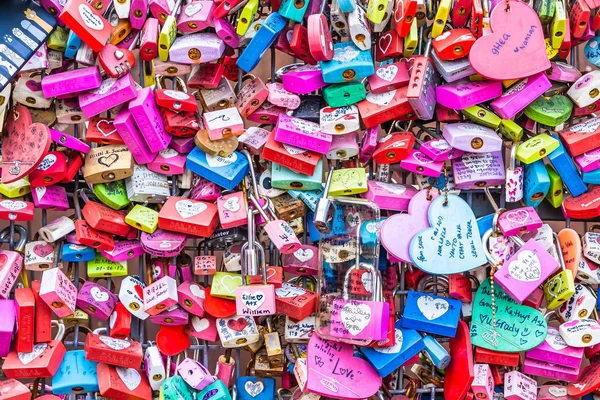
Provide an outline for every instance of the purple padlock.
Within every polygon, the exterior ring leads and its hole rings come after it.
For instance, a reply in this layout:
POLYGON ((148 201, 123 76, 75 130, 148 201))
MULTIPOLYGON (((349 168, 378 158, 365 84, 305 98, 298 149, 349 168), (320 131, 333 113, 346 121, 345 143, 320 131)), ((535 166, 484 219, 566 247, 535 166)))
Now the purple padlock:
POLYGON ((502 96, 491 102, 491 106, 501 118, 510 119, 523 110, 531 103, 549 89, 552 85, 544 72, 542 72, 519 81, 509 88, 502 96))
POLYGON ((321 132, 319 124, 290 116, 286 114, 280 114, 278 120, 275 130, 275 134, 274 139, 279 142, 324 154, 327 154, 332 144, 332 136, 321 132))
POLYGON ((78 292, 76 302, 76 306, 90 315, 102 320, 107 320, 114 310, 118 301, 118 297, 114 294, 104 287, 96 283, 86 281, 78 292))
POLYGON ((85 116, 90 118, 133 99, 136 98, 136 89, 135 82, 130 74, 118 79, 114 78, 110 78, 103 81, 99 88, 79 96, 79 105, 85 116))
POLYGON ((498 136, 494 130, 486 127, 471 123, 455 123, 453 124, 446 124, 443 129, 443 137, 452 147, 466 152, 477 153, 486 153, 500 151, 502 147, 502 139, 498 136))
POLYGON ((113 262, 119 262, 124 261, 138 257, 143 255, 144 251, 141 244, 138 240, 124 240, 115 242, 115 246, 113 250, 109 251, 102 250, 101 255, 113 262))
POLYGON ((568 346, 559 333, 557 328, 549 326, 546 338, 539 346, 526 352, 525 355, 527 358, 573 368, 580 368, 584 352, 584 348, 579 348, 568 346))
POLYGON ((156 315, 152 315, 150 318, 150 322, 158 325, 175 326, 186 325, 189 321, 189 313, 181 308, 177 303, 166 310, 156 315))
POLYGON ((197 361, 186 357, 177 367, 177 372, 189 386, 197 390, 202 390, 215 381, 215 380, 206 367, 197 361))
POLYGON ((593 150, 589 151, 575 157, 574 158, 575 163, 579 166, 582 172, 588 172, 593 171, 600 168, 600 148, 598 148, 593 150))
POLYGON ((215 32, 223 42, 232 48, 238 48, 240 45, 240 39, 231 23, 226 19, 215 19, 214 24, 215 32))
POLYGON ((4 322, 0 328, 0 357, 6 357, 10 350, 11 345, 11 341, 13 334, 15 326, 16 318, 16 311, 15 304, 14 300, 2 299, 0 302, 0 312, 2 316, 4 322))
POLYGON ((497 220, 498 227, 504 236, 512 236, 534 231, 542 227, 543 223, 536 211, 533 207, 522 207, 501 213, 497 220))
POLYGON ((195 145, 194 141, 194 137, 174 137, 171 142, 170 146, 179 153, 186 154, 190 152, 194 149, 195 145))
POLYGON ((149 163, 156 157, 157 152, 151 151, 143 137, 143 135, 137 127, 130 111, 125 107, 123 107, 114 119, 114 126, 123 141, 127 146, 137 164, 142 165, 149 163))
POLYGON ((172 138, 165 130, 160 113, 155 101, 152 89, 148 87, 138 91, 136 98, 129 103, 129 110, 140 132, 143 132, 143 138, 146 142, 150 151, 155 152, 166 149, 172 138))
POLYGON ((502 94, 502 85, 500 81, 471 81, 467 78, 436 87, 436 95, 438 103, 448 108, 456 110, 462 110, 468 107, 488 101, 498 97, 502 94))
POLYGON ((57 211, 65 211, 70 208, 65 187, 57 185, 52 185, 50 186, 43 186, 32 188, 31 194, 36 208, 56 210, 57 211))
POLYGON ((505 170, 501 151, 489 153, 465 153, 462 157, 452 160, 452 167, 455 185, 456 189, 480 189, 487 186, 494 186, 503 184, 505 181, 505 170))
POLYGON ((155 257, 166 258, 176 257, 184 247, 187 240, 187 235, 177 232, 166 231, 158 228, 151 234, 144 232, 141 233, 140 240, 144 251, 155 257))

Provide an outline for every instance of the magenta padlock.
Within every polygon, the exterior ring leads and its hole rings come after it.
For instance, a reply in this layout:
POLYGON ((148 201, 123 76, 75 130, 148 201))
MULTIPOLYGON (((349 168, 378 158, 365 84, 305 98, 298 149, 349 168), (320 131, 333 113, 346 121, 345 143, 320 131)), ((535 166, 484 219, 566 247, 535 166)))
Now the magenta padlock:
POLYGON ((582 74, 577 68, 562 62, 556 62, 552 61, 550 69, 546 71, 546 75, 549 80, 561 82, 572 83, 578 80, 582 75, 582 74))
POLYGON ((386 182, 381 182, 373 180, 367 181, 368 191, 360 196, 376 203, 380 209, 407 212, 410 201, 414 195, 419 191, 411 185, 405 185, 386 182))
POLYGON ((46 75, 42 79, 41 85, 44 97, 49 98, 65 95, 83 92, 99 88, 102 82, 100 72, 97 66, 92 67, 81 68, 50 75, 46 75))
POLYGON ((51 186, 44 186, 32 188, 31 194, 35 208, 48 209, 59 211, 65 211, 70 208, 65 186, 53 185, 51 186))
POLYGON ((486 186, 494 186, 503 184, 505 181, 505 172, 503 159, 501 150, 490 153, 465 153, 462 157, 452 160, 452 168, 454 179, 456 189, 480 189, 486 186))
POLYGON ((217 60, 221 57, 225 49, 225 43, 216 33, 203 33, 195 33, 184 36, 180 36, 176 38, 169 50, 169 61, 185 64, 194 64, 205 63, 217 60))
POLYGON ((149 8, 150 12, 154 18, 158 19, 158 20, 161 25, 164 24, 167 17, 168 16, 175 12, 174 7, 176 6, 176 2, 172 0, 150 0, 149 4, 149 8))
POLYGON ((107 320, 114 310, 118 301, 118 297, 114 294, 104 287, 96 283, 86 281, 78 292, 76 302, 76 306, 88 314, 101 320, 107 320))
POLYGON ((65 147, 85 154, 89 152, 90 146, 83 141, 72 136, 56 130, 49 128, 51 138, 57 145, 65 147))
POLYGON ((197 390, 202 390, 215 381, 213 377, 204 365, 197 361, 186 357, 177 367, 177 372, 189 386, 197 390))
POLYGON ((177 29, 181 32, 186 33, 197 32, 205 29, 211 25, 213 20, 213 14, 216 7, 213 1, 200 0, 182 6, 181 10, 177 18, 177 29))
POLYGON ((433 139, 422 143, 419 150, 428 157, 435 161, 441 161, 452 160, 456 158, 463 157, 464 151, 452 148, 444 138, 440 138, 438 139, 433 139))
POLYGON ((140 238, 143 250, 155 257, 168 258, 174 257, 178 255, 184 247, 187 240, 187 235, 177 232, 166 231, 158 228, 151 235, 143 231, 140 238))
POLYGON ((471 106, 486 102, 502 95, 502 85, 500 81, 470 81, 468 77, 454 82, 443 85, 436 86, 436 98, 438 103, 451 109, 462 110, 471 106))
POLYGON ((406 62, 402 61, 380 66, 376 69, 374 74, 368 77, 368 81, 371 93, 378 94, 387 92, 399 88, 408 84, 410 77, 408 73, 406 62))
POLYGON ((593 150, 589 151, 575 157, 574 158, 575 163, 578 165, 582 172, 588 172, 593 171, 600 168, 600 148, 598 148, 593 150))
POLYGON ((280 114, 275 129, 275 134, 274 139, 280 142, 316 152, 322 154, 327 154, 331 146, 332 140, 332 136, 321 132, 320 125, 312 122, 289 116, 285 114, 280 114))
POLYGON ((113 250, 109 251, 102 250, 101 252, 102 256, 113 262, 119 262, 124 261, 138 257, 144 255, 144 251, 139 241, 140 240, 124 240, 120 241, 116 241, 115 246, 113 250))
POLYGON ((404 159, 400 162, 400 167, 412 172, 423 175, 438 178, 442 172, 444 165, 444 161, 435 161, 430 158, 420 151, 415 149, 412 149, 408 157, 404 159))
POLYGON ((189 321, 189 313, 184 310, 177 303, 164 311, 160 312, 160 314, 151 316, 150 318, 150 322, 158 325, 173 326, 187 325, 189 321))
POLYGON ((358 155, 359 151, 358 142, 358 136, 357 132, 350 132, 352 133, 333 135, 332 138, 332 143, 330 149, 326 155, 327 158, 331 160, 342 160, 352 158, 358 155))
POLYGON ((167 148, 167 149, 159 151, 154 160, 147 164, 147 168, 151 171, 161 174, 168 175, 179 175, 184 173, 185 169, 186 157, 184 154, 180 154, 172 148, 167 148))
POLYGON ((234 49, 240 47, 240 40, 232 24, 228 20, 223 18, 224 19, 216 19, 213 21, 216 34, 220 37, 222 41, 230 47, 234 49))
POLYGON ((267 130, 259 127, 250 127, 245 129, 244 133, 237 138, 240 144, 238 149, 240 150, 246 147, 250 153, 254 155, 260 155, 271 133, 267 130))
POLYGON ((548 326, 548 332, 545 340, 537 347, 526 352, 525 355, 527 358, 559 365, 571 368, 580 368, 584 353, 584 348, 579 348, 568 346, 559 333, 558 329, 554 327, 548 326))
POLYGON ((211 182, 206 179, 201 177, 197 177, 193 183, 190 196, 190 200, 200 200, 204 201, 213 202, 217 200, 221 194, 221 188, 217 185, 215 183, 211 182))
POLYGON ((500 151, 502 147, 502 140, 492 129, 472 123, 455 123, 453 124, 446 124, 443 129, 443 137, 452 147, 466 152, 477 153, 487 153, 500 151))
POLYGON ((167 148, 171 140, 172 136, 165 131, 158 107, 155 102, 154 95, 151 88, 143 88, 137 92, 136 98, 129 103, 129 110, 135 121, 138 128, 143 134, 142 136, 151 151, 156 152, 167 148))
POLYGON ((131 0, 130 11, 130 22, 133 29, 138 29, 138 30, 142 29, 143 25, 147 18, 148 12, 148 0, 131 0))
MULTIPOLYGON (((552 363, 544 362, 528 358, 524 358, 522 365, 522 369, 523 373, 541 377, 570 382, 577 382, 579 378, 580 368, 570 368, 552 363)), ((528 398, 536 399, 535 394, 534 397, 512 397, 512 399, 518 400, 522 398, 528 398)), ((555 395, 552 400, 559 400, 555 395)), ((568 400, 572 400, 572 398, 568 398, 568 400)), ((539 394, 537 399, 540 399, 539 394)))
POLYGON ((57 23, 60 27, 66 25, 58 17, 62 11, 64 6, 65 2, 64 0, 40 0, 41 7, 45 9, 49 13, 56 18, 57 23))
POLYGON ((136 98, 136 89, 135 82, 130 74, 120 78, 109 78, 103 81, 99 88, 79 96, 79 105, 85 116, 90 118, 133 99, 136 98))
POLYGON ((185 154, 189 153, 194 149, 195 145, 194 141, 194 137, 174 137, 171 142, 170 145, 174 150, 181 154, 185 154))
POLYGON ((156 157, 157 152, 151 151, 146 142, 143 135, 138 128, 131 113, 127 107, 123 107, 116 116, 114 120, 114 126, 123 141, 127 146, 137 164, 142 165, 149 163, 156 157))
POLYGON ((274 105, 266 101, 253 113, 249 115, 246 119, 249 121, 255 122, 261 124, 276 125, 279 115, 286 113, 286 109, 282 107, 274 105))
POLYGON ((371 159, 374 152, 377 146, 378 132, 379 127, 377 126, 366 129, 363 135, 360 155, 359 156, 359 163, 365 164, 371 159))
POLYGON ((273 83, 267 83, 266 86, 268 90, 268 96, 267 100, 272 104, 289 109, 293 110, 299 107, 301 103, 300 97, 296 94, 292 93, 285 89, 282 83, 275 82, 273 83))
POLYGON ((546 73, 542 72, 519 81, 512 85, 502 96, 491 102, 491 106, 496 113, 502 118, 506 119, 510 119, 523 110, 531 103, 546 92, 552 85, 548 79, 546 73))
POLYGON ((498 220, 498 227, 504 236, 511 236, 520 235, 527 232, 531 232, 540 228, 544 224, 533 207, 523 207, 500 213, 498 220))
POLYGON ((308 94, 327 86, 323 79, 322 73, 320 67, 312 65, 305 64, 286 71, 281 76, 283 86, 287 91, 298 94, 308 94))
POLYGON ((217 200, 218 213, 221 226, 226 229, 232 228, 238 226, 242 226, 247 224, 247 214, 243 192, 235 192, 220 196, 217 200))
POLYGON ((295 275, 308 276, 314 276, 318 274, 318 260, 319 248, 311 245, 303 244, 301 248, 292 253, 282 255, 283 272, 295 275))
POLYGON ((186 281, 179 285, 177 290, 178 294, 178 303, 182 308, 190 313, 200 317, 204 316, 205 312, 204 303, 206 297, 204 288, 197 283, 192 281, 186 281))
POLYGON ((238 136, 242 134, 244 130, 244 123, 239 111, 234 107, 227 108, 203 113, 204 128, 208 131, 209 140, 217 140, 234 136, 238 136))

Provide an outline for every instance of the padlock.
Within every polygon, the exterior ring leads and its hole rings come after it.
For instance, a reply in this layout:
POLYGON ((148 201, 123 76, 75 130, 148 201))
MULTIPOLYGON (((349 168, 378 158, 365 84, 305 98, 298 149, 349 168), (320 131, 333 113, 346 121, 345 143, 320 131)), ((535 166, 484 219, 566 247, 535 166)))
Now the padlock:
MULTIPOLYGON (((555 309, 567 301, 576 293, 574 281, 573 271, 565 268, 565 261, 563 257, 563 251, 559 248, 557 252, 558 254, 559 264, 561 268, 561 271, 548 280, 544 285, 544 291, 546 303, 549 309, 555 309)), ((559 240, 559 235, 553 234, 557 243, 559 240)))
POLYGON ((564 147, 559 140, 559 147, 547 156, 549 160, 556 171, 562 179, 569 192, 574 196, 578 196, 587 191, 587 187, 581 178, 572 160, 568 155, 564 147))
POLYGON ((503 165, 501 152, 493 152, 491 153, 466 153, 459 158, 452 160, 452 172, 454 177, 455 187, 458 189, 474 189, 489 186, 501 185, 506 182, 504 165, 503 165))
POLYGON ((171 136, 165 131, 160 117, 158 108, 155 102, 151 88, 145 88, 137 92, 136 98, 129 103, 129 110, 139 129, 144 132, 143 138, 146 142, 150 151, 158 152, 167 148, 171 140, 171 136))
POLYGON ((520 201, 523 197, 523 186, 524 168, 520 166, 518 168, 517 165, 516 154, 517 146, 513 145, 511 149, 510 158, 510 163, 509 167, 506 171, 505 192, 505 197, 507 202, 516 202, 520 201))
POLYGON ((97 67, 87 67, 46 76, 41 79, 41 87, 45 97, 48 98, 60 96, 68 94, 77 94, 77 93, 95 89, 100 87, 101 83, 100 73, 97 67))
POLYGON ((114 239, 110 234, 96 230, 91 227, 83 220, 78 219, 75 223, 76 238, 79 243, 100 250, 110 250, 114 249, 114 239))
POLYGON ((35 271, 42 271, 49 268, 55 264, 56 257, 54 245, 45 241, 36 240, 36 241, 29 242, 25 245, 24 258, 24 263, 25 269, 35 271))
POLYGON ((88 314, 103 320, 107 320, 114 310, 118 299, 117 296, 102 286, 92 282, 86 281, 80 289, 77 295, 76 304, 78 308, 85 310, 88 314))
POLYGON ((102 256, 106 258, 111 261, 115 262, 126 261, 140 256, 144 253, 140 243, 136 240, 124 240, 115 243, 115 248, 110 251, 101 251, 102 256))
POLYGON ((583 356, 583 349, 569 346, 560 335, 558 329, 552 327, 548 327, 548 333, 544 341, 540 346, 526 352, 526 358, 549 363, 550 363, 566 367, 579 369, 581 365, 583 356))
POLYGON ((526 79, 521 80, 514 84, 497 99, 491 102, 491 106, 498 115, 505 119, 510 119, 524 109, 528 109, 535 100, 552 86, 545 73, 540 73, 526 79))
POLYGON ((109 182, 122 179, 129 177, 133 174, 133 158, 127 147, 122 145, 109 145, 89 150, 86 156, 83 175, 86 182, 93 184, 109 182))
POLYGON ((121 339, 127 338, 130 334, 131 330, 131 315, 123 304, 124 303, 118 302, 115 309, 111 315, 109 320, 110 334, 111 337, 121 339))
MULTIPOLYGON (((48 342, 52 340, 51 329, 52 329, 51 322, 52 312, 50 308, 39 296, 41 281, 35 279, 31 284, 35 300, 35 343, 48 342)), ((10 309, 6 310, 6 314, 8 323, 6 328, 12 332, 12 326, 15 320, 14 315, 14 308, 11 301, 1 301, 0 305, 6 308, 6 306, 10 305, 10 309)), ((8 347, 5 352, 3 348, 0 354, 8 355, 8 347)), ((4 342, 10 344, 10 340, 4 342)))
POLYGON ((127 275, 128 269, 128 264, 126 260, 124 261, 114 262, 104 257, 100 252, 96 252, 93 260, 87 261, 87 271, 88 277, 95 278, 118 277, 127 275))
POLYGON ((230 228, 238 226, 244 226, 247 222, 247 214, 246 203, 242 192, 235 192, 229 194, 221 195, 217 200, 217 205, 220 224, 224 228, 230 228))
POLYGON ((169 186, 167 182, 167 176, 150 171, 147 167, 139 165, 134 165, 133 174, 125 180, 126 193, 129 201, 140 202, 156 203, 165 201, 170 195, 169 186))
POLYGON ((45 109, 50 108, 51 103, 51 99, 46 99, 42 89, 41 83, 42 79, 41 75, 39 71, 33 72, 24 72, 20 78, 16 82, 13 92, 13 98, 20 103, 32 108, 41 109, 45 109))
POLYGON ((559 331, 560 335, 564 340, 567 345, 578 348, 594 346, 600 342, 600 324, 594 319, 576 319, 564 323, 559 326, 559 331))
MULTIPOLYGON (((9 325, 17 324, 17 334, 14 345, 15 350, 20 353, 29 353, 33 351, 34 347, 35 331, 34 327, 35 323, 35 307, 36 303, 33 291, 29 288, 16 288, 14 296, 14 302, 11 301, 16 311, 16 320, 15 317, 15 311, 9 311, 9 325), (10 318, 12 313, 12 320, 10 318)), ((3 304, 7 304, 10 302, 4 299, 3 304)))
POLYGON ((271 134, 267 140, 262 153, 262 157, 267 160, 285 167, 297 172, 307 175, 311 175, 315 174, 318 165, 321 157, 318 153, 300 148, 292 145, 281 143, 275 140, 274 134, 271 134))
POLYGON ((56 219, 49 223, 45 226, 41 227, 38 231, 39 237, 47 242, 53 243, 62 238, 66 236, 74 230, 75 226, 73 220, 67 217, 63 216, 56 219))
POLYGON ((499 151, 502 141, 491 129, 477 125, 468 123, 459 123, 457 124, 448 124, 444 126, 443 133, 444 139, 454 148, 472 153, 486 153, 499 151))
POLYGON ((542 227, 542 221, 533 207, 523 207, 503 212, 499 216, 497 222, 498 227, 504 236, 510 236, 519 235, 528 232, 533 232, 542 227))
POLYGON ((99 388, 100 393, 107 398, 122 398, 127 397, 131 399, 139 400, 151 397, 152 390, 149 384, 146 376, 137 369, 131 368, 116 367, 107 364, 99 363, 97 369, 99 388))
POLYGON ((260 399, 270 399, 275 397, 276 386, 276 382, 274 378, 267 377, 239 376, 236 382, 236 398, 242 400, 249 400, 253 398, 260 399))
POLYGON ((461 113, 470 120, 476 123, 490 128, 496 130, 498 129, 501 123, 502 119, 498 116, 489 110, 485 108, 478 106, 472 106, 465 109, 461 110, 461 113))
POLYGON ((143 299, 144 303, 144 311, 152 316, 156 315, 176 304, 178 300, 177 291, 177 285, 176 280, 168 276, 164 276, 143 289, 144 293, 143 299))
POLYGON ((143 292, 145 286, 143 282, 131 276, 127 276, 121 281, 121 285, 118 296, 120 301, 131 314, 142 320, 148 319, 149 315, 144 311, 143 292))
MULTIPOLYGON (((310 175, 306 175, 300 174, 284 166, 278 164, 274 164, 272 173, 271 186, 277 189, 308 190, 317 190, 321 188, 322 165, 323 165, 322 160, 319 160, 314 172, 310 175)), ((276 208, 275 212, 278 214, 277 205, 282 204, 289 206, 290 201, 285 202, 278 200, 289 199, 285 194, 273 198, 274 205, 276 208)), ((288 150, 292 146, 286 145, 283 146, 288 150)), ((294 218, 281 218, 288 220, 294 218)), ((296 205, 300 203, 298 199, 296 205)), ((301 213, 295 213, 300 215, 301 213)))
POLYGON ((579 283, 575 285, 575 294, 564 303, 560 307, 557 311, 559 319, 563 321, 571 321, 577 319, 584 319, 590 317, 595 308, 595 300, 594 292, 587 286, 579 283))
POLYGON ((40 289, 40 297, 53 311, 58 317, 64 317, 74 312, 77 294, 77 289, 73 284, 61 270, 56 268, 43 271, 40 289))
POLYGON ((217 330, 221 343, 224 348, 234 348, 252 344, 258 341, 260 335, 256 324, 252 316, 241 316, 236 315, 226 318, 217 318, 217 330))
POLYGON ((192 314, 202 317, 205 312, 204 307, 205 291, 203 287, 194 282, 188 281, 181 284, 177 289, 178 295, 178 302, 181 307, 192 314))
POLYGON ((136 93, 135 82, 129 73, 123 77, 119 78, 111 78, 105 79, 97 89, 79 95, 79 105, 85 116, 89 118, 100 114, 124 103, 136 98, 136 93))
MULTIPOLYGON (((462 79, 443 85, 436 86, 436 98, 438 103, 446 107, 458 110, 461 110, 496 98, 502 95, 502 87, 500 81, 494 81, 472 82, 466 79, 462 79)), ((543 78, 547 80, 542 73, 543 78)))
POLYGON ((139 368, 143 358, 143 352, 141 344, 132 340, 119 339, 104 335, 105 328, 101 328, 87 334, 84 347, 86 360, 112 365, 125 368, 139 368))
MULTIPOLYGON (((285 315, 294 321, 298 321, 306 319, 315 312, 315 308, 317 301, 317 297, 315 292, 309 290, 291 283, 284 282, 281 287, 275 290, 277 312, 285 315)), ((299 283, 301 279, 299 279, 294 282, 299 283)))
POLYGON ((504 396, 506 400, 529 399, 533 399, 537 393, 537 383, 535 380, 520 372, 515 370, 516 371, 511 371, 505 374, 504 379, 504 396))
POLYGON ((535 207, 542 202, 549 190, 550 186, 550 179, 542 160, 539 160, 531 164, 527 164, 525 167, 524 184, 525 189, 523 199, 526 205, 529 206, 535 207))
POLYGON ((162 229, 186 233, 191 235, 208 237, 212 235, 218 224, 218 220, 217 207, 213 204, 176 197, 172 197, 167 200, 158 215, 158 226, 162 229))

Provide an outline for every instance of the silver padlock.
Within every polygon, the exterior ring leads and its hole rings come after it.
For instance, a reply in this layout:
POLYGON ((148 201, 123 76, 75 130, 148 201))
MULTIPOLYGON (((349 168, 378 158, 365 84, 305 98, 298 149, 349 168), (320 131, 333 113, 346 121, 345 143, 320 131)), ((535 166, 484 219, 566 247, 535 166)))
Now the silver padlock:
POLYGON ((332 165, 329 171, 326 184, 321 197, 318 202, 317 207, 314 214, 313 220, 313 224, 318 231, 323 234, 329 234, 331 231, 331 220, 333 216, 333 212, 331 208, 331 203, 328 197, 328 193, 331 182, 332 174, 334 169, 332 165))
POLYGON ((75 226, 73 220, 65 216, 61 216, 45 226, 40 228, 38 232, 39 237, 46 242, 53 243, 60 239, 65 237, 66 235, 75 230, 75 226))

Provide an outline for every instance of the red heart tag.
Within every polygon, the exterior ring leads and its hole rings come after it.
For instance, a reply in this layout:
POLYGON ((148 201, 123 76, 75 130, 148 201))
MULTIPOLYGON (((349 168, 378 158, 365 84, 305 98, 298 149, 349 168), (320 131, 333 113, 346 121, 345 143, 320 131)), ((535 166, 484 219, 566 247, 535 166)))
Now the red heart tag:
POLYGON ((218 298, 214 297, 210 295, 210 287, 205 288, 205 296, 204 307, 206 312, 216 318, 227 318, 235 315, 236 311, 236 305, 235 301, 218 298))
POLYGON ((185 332, 186 325, 182 325, 172 326, 162 325, 156 336, 156 344, 160 352, 168 356, 173 356, 185 351, 190 345, 189 335, 185 332))
POLYGON ((25 107, 21 106, 17 106, 14 113, 10 114, 7 126, 7 135, 4 140, 2 148, 2 183, 9 183, 17 181, 27 175, 34 170, 47 154, 49 150, 51 142, 50 132, 47 126, 39 123, 31 124, 31 116, 25 107))
POLYGON ((245 318, 241 317, 237 319, 232 319, 227 322, 227 326, 231 329, 240 332, 244 330, 248 324, 247 320, 245 318))
POLYGON ((117 78, 125 75, 135 66, 135 55, 130 50, 123 48, 119 48, 111 43, 102 48, 99 53, 99 61, 102 67, 107 74, 114 78, 117 78))
POLYGON ((578 383, 569 383, 567 389, 568 395, 577 398, 579 398, 588 394, 600 387, 600 362, 596 361, 586 367, 581 374, 578 383))

